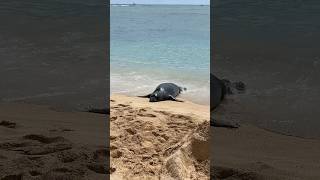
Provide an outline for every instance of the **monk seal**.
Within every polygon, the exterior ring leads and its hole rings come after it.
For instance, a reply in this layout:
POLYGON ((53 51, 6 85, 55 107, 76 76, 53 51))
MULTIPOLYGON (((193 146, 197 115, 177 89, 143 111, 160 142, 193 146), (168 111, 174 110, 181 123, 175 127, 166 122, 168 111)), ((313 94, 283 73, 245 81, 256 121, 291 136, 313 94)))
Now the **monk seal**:
POLYGON ((183 88, 173 83, 163 83, 159 85, 156 88, 152 93, 145 96, 138 96, 140 97, 149 98, 149 102, 156 102, 160 101, 171 100, 175 101, 184 102, 175 98, 183 91, 186 91, 186 88, 183 88))
MULTIPOLYGON (((213 112, 222 102, 225 98, 226 95, 228 95, 236 93, 242 93, 244 92, 246 87, 244 83, 240 81, 238 82, 232 82, 226 79, 220 79, 218 78, 214 75, 210 73, 210 83, 211 87, 210 92, 211 96, 210 101, 210 111, 213 112)), ((239 126, 240 125, 236 123, 231 121, 223 120, 217 120, 212 117, 210 119, 210 125, 213 126, 217 127, 238 128, 239 126)))

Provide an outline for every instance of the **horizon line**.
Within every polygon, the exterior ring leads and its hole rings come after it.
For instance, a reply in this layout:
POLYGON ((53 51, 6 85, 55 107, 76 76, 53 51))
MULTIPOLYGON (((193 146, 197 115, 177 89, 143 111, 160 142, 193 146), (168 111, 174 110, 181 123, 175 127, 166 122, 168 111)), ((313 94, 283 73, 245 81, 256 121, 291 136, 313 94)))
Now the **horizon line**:
POLYGON ((132 4, 137 5, 201 5, 208 6, 211 4, 149 4, 135 3, 110 3, 110 5, 134 5, 132 4))

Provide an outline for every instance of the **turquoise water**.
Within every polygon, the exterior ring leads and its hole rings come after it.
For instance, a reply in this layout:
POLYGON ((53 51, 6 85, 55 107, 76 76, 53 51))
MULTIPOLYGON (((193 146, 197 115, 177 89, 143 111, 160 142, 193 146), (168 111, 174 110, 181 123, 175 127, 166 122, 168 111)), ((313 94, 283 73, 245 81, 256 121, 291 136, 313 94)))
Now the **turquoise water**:
POLYGON ((210 87, 209 83, 210 59, 210 21, 209 17, 210 11, 209 6, 188 6, 166 5, 155 5, 151 6, 139 5, 134 6, 111 6, 111 89, 111 93, 124 93, 130 95, 142 95, 152 91, 159 83, 166 82, 173 82, 188 89, 181 97, 198 103, 205 104, 209 104, 209 93, 210 87))

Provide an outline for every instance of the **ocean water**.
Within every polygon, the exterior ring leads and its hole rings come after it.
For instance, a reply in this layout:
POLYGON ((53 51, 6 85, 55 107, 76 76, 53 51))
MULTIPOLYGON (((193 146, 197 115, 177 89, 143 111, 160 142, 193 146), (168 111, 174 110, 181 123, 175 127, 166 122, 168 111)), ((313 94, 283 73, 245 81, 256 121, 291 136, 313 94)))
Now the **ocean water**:
POLYGON ((45 1, 39 0, 30 0, 26 1, 16 0, 0 0, 0 20, 1 22, 0 31, 0 102, 21 102, 41 104, 57 107, 60 109, 83 110, 89 106, 104 107, 106 103, 106 91, 108 91, 108 83, 106 79, 108 74, 107 70, 106 52, 105 54, 107 29, 106 4, 103 0, 92 0, 89 2, 85 0, 49 0, 45 1))
POLYGON ((233 96, 227 112, 243 122, 252 123, 266 129, 286 134, 305 137, 320 137, 320 53, 319 49, 320 35, 320 3, 316 0, 264 0, 260 1, 252 0, 244 0, 240 2, 236 0, 220 0, 214 2, 214 36, 215 40, 214 57, 212 65, 214 73, 221 78, 228 78, 232 80, 241 80, 247 84, 247 93, 239 96, 233 96))
POLYGON ((201 104, 209 104, 210 90, 209 74, 210 70, 210 11, 209 6, 169 5, 137 5, 135 6, 111 6, 110 14, 111 26, 110 43, 111 93, 122 93, 130 95, 144 95, 153 91, 157 85, 163 82, 172 82, 188 89, 181 97, 201 104))

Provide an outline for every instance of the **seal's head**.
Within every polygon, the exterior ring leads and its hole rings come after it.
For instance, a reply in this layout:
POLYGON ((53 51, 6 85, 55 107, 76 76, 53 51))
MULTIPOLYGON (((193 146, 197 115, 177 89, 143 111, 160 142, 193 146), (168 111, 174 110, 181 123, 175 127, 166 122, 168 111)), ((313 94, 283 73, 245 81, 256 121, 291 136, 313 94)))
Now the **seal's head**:
POLYGON ((160 101, 167 100, 167 95, 168 97, 167 93, 168 94, 163 87, 159 87, 161 88, 157 88, 151 95, 150 93, 149 102, 156 102, 160 101))
POLYGON ((240 81, 236 82, 232 82, 226 79, 222 79, 222 81, 226 89, 226 94, 233 94, 237 93, 240 94, 245 92, 246 86, 243 82, 240 81))
POLYGON ((152 93, 154 94, 151 94, 149 98, 149 102, 157 102, 158 100, 158 94, 156 93, 152 93))
POLYGON ((233 86, 238 92, 239 93, 244 93, 246 89, 246 86, 243 82, 239 81, 237 82, 233 82, 233 86))

